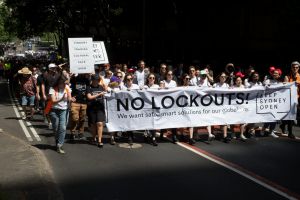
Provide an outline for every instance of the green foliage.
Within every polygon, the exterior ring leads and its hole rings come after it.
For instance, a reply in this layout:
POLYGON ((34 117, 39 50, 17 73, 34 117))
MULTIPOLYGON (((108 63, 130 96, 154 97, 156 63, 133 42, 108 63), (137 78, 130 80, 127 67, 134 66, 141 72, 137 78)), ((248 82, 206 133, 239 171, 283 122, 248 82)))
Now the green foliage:
POLYGON ((14 38, 14 34, 13 33, 8 31, 5 27, 5 23, 7 22, 9 14, 9 10, 8 9, 4 4, 0 4, 0 42, 5 42, 10 41, 14 38))

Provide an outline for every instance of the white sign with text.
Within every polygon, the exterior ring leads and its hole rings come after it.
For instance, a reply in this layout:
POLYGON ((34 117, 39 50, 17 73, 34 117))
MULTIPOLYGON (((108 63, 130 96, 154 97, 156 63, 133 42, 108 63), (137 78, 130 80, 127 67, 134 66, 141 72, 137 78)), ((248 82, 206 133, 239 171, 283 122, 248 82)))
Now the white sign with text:
POLYGON ((103 41, 94 41, 93 44, 93 52, 94 64, 102 64, 109 63, 109 62, 105 46, 103 41))
POLYGON ((78 74, 83 73, 94 73, 94 68, 93 47, 93 42, 92 38, 68 38, 69 53, 70 67, 70 72, 78 74))

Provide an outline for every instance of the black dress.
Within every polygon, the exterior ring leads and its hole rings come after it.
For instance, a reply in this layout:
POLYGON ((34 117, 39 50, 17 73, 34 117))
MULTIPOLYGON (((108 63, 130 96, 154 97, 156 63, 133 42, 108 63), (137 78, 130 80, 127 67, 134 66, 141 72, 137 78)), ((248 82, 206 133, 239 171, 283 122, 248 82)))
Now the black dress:
MULTIPOLYGON (((103 97, 97 97, 97 98, 92 100, 88 100, 88 107, 87 114, 88 112, 89 123, 96 124, 94 123, 101 122, 105 122, 106 120, 105 112, 104 99, 103 97)), ((95 95, 105 91, 105 89, 101 86, 99 85, 95 87, 91 85, 87 90, 87 94, 95 95)))

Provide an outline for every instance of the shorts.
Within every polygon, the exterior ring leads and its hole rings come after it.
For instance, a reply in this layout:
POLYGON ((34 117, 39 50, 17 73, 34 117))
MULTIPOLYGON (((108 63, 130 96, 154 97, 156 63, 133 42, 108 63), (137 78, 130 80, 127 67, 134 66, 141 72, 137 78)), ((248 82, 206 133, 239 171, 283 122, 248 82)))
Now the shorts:
POLYGON ((94 124, 98 122, 105 122, 106 120, 106 118, 104 110, 89 110, 88 113, 88 119, 90 120, 88 120, 90 124, 94 124))
POLYGON ((23 106, 27 106, 29 103, 30 106, 34 106, 35 104, 35 96, 31 96, 29 97, 25 95, 23 96, 21 96, 21 105, 23 106))

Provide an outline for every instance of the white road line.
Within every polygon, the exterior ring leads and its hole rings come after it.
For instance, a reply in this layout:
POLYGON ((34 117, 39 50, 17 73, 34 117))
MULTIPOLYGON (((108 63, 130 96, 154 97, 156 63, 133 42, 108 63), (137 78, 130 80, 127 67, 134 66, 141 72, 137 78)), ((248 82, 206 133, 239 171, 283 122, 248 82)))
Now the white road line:
POLYGON ((294 197, 272 186, 250 175, 234 167, 227 164, 207 155, 196 150, 186 145, 179 142, 177 142, 177 146, 178 145, 199 155, 200 156, 209 160, 230 170, 252 181, 278 194, 279 195, 288 199, 295 200, 297 200, 298 199, 294 197))
POLYGON ((11 102, 15 113, 17 118, 19 118, 18 121, 23 131, 24 131, 25 135, 28 140, 28 141, 32 142, 33 140, 24 123, 17 109, 17 107, 16 107, 14 102, 13 102, 11 94, 10 89, 8 89, 11 102))
MULTIPOLYGON (((12 102, 15 102, 13 103, 12 103, 15 108, 19 108, 18 109, 22 114, 26 114, 22 111, 22 107, 18 104, 18 100, 14 97, 14 99, 12 96, 9 88, 8 87, 9 93, 9 95, 12 102), (16 104, 17 106, 17 107, 15 106, 16 104)), ((31 122, 26 121, 26 124, 28 128, 29 126, 29 128, 31 131, 33 135, 36 139, 37 141, 41 141, 41 139, 34 128, 32 126, 31 122)), ((16 115, 19 115, 19 117, 17 116, 19 118, 20 116, 18 110, 16 114, 16 115)), ((26 130, 29 135, 31 137, 30 135, 28 131, 27 130, 26 128, 26 130)), ((22 121, 24 126, 25 126, 23 121, 21 120, 22 121)), ((32 137, 31 140, 28 141, 33 141, 32 139, 32 137)), ((25 134, 27 133, 24 130, 25 134)), ((15 111, 16 113, 16 110, 15 111)))
POLYGON ((29 128, 36 139, 37 141, 41 141, 41 139, 34 128, 32 126, 31 122, 27 122, 29 121, 26 122, 29 128))

